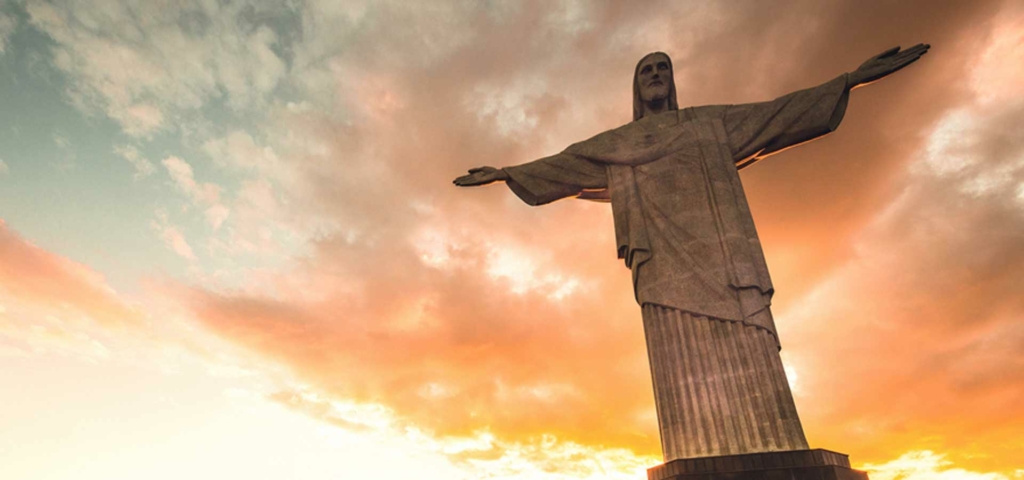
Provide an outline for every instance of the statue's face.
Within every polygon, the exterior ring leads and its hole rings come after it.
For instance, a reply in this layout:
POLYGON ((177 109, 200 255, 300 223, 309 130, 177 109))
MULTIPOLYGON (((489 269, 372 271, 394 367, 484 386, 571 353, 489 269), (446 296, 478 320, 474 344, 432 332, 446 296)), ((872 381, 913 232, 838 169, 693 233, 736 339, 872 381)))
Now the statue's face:
POLYGON ((667 56, 660 54, 655 54, 643 60, 639 66, 638 81, 641 99, 646 102, 650 102, 665 99, 669 96, 670 88, 674 81, 673 77, 673 73, 667 56))

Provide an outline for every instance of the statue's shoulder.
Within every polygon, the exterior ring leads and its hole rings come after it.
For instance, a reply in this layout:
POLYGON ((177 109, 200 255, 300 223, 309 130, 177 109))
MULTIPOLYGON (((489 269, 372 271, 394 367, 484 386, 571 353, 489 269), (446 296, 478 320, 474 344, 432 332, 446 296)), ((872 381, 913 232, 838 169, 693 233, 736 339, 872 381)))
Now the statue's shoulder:
POLYGON ((606 130, 578 143, 573 146, 580 146, 588 144, 604 144, 631 137, 644 132, 649 129, 649 125, 645 122, 645 119, 633 121, 612 129, 606 130))
POLYGON ((688 117, 700 121, 709 121, 723 118, 728 110, 733 105, 707 105, 701 106, 689 107, 685 109, 688 117))
POLYGON ((664 135, 666 131, 677 129, 692 120, 684 110, 675 110, 648 116, 600 133, 577 144, 602 145, 615 144, 625 142, 633 144, 640 138, 649 137, 653 135, 664 135))
POLYGON ((696 122, 711 121, 722 118, 731 105, 708 105, 702 106, 688 107, 655 115, 649 116, 619 127, 623 131, 651 131, 677 127, 689 122, 696 122))
POLYGON ((637 164, 652 160, 694 138, 693 129, 687 127, 691 121, 685 112, 677 110, 651 115, 596 135, 588 139, 569 146, 564 152, 601 162, 616 164, 637 164))
POLYGON ((621 135, 645 134, 657 131, 675 127, 690 120, 683 110, 674 110, 648 116, 631 122, 604 133, 610 133, 614 132, 621 135))

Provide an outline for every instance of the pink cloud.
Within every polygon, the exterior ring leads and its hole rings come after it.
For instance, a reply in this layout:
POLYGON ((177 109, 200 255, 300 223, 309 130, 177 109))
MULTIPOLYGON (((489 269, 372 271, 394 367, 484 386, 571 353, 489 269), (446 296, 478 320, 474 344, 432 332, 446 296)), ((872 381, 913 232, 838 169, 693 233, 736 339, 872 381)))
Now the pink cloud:
POLYGON ((95 321, 104 325, 117 327, 135 324, 138 320, 138 313, 122 301, 101 275, 87 266, 49 252, 25 240, 0 220, 0 289, 20 301, 43 306, 64 306, 85 314, 95 321))

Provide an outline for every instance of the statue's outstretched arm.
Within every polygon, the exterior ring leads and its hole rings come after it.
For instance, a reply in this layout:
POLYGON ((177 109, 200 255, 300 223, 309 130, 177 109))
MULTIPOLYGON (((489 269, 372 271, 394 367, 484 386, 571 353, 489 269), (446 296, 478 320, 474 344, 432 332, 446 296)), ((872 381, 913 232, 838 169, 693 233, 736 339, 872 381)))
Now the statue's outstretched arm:
POLYGON ((767 102, 734 105, 698 107, 693 110, 698 117, 722 119, 734 160, 740 168, 771 155, 800 144, 820 137, 835 130, 844 117, 849 94, 852 89, 874 82, 914 62, 927 52, 930 47, 924 43, 902 51, 897 47, 873 56, 852 72, 844 74, 821 85, 792 93, 767 102))
POLYGON ((456 178, 453 183, 458 186, 479 186, 503 180, 517 196, 529 205, 542 205, 563 198, 574 197, 584 194, 582 198, 587 199, 600 200, 593 191, 607 189, 607 175, 605 166, 574 155, 565 152, 524 164, 500 169, 492 167, 480 167, 469 170, 469 174, 456 178))

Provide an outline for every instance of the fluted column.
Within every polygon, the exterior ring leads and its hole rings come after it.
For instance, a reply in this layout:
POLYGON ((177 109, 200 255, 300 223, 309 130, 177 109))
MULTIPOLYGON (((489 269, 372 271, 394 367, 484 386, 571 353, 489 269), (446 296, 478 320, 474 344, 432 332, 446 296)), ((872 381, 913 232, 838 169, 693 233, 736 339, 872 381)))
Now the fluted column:
POLYGON ((802 429, 773 335, 766 330, 738 322, 713 319, 646 303, 642 310, 664 456, 666 462, 676 459, 761 452, 808 449, 808 445, 802 429))

